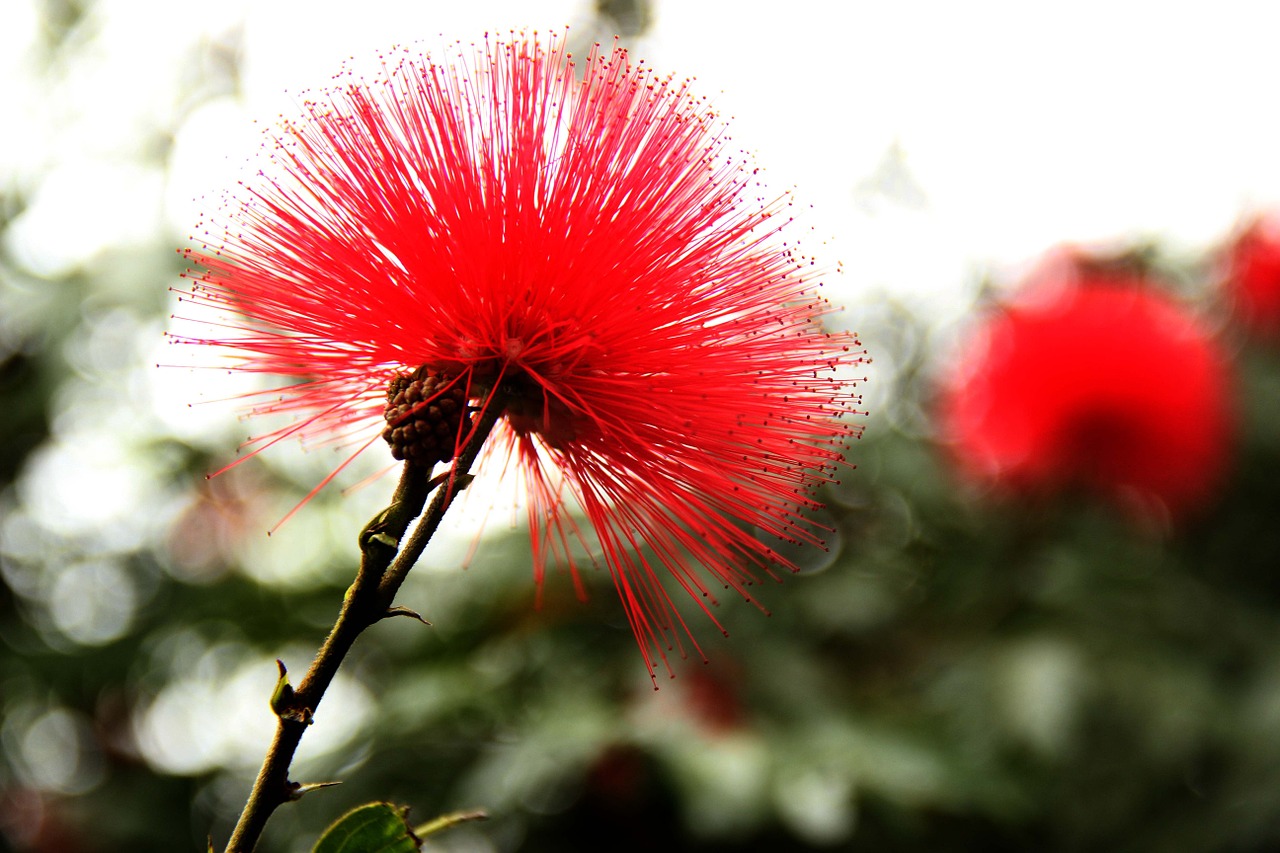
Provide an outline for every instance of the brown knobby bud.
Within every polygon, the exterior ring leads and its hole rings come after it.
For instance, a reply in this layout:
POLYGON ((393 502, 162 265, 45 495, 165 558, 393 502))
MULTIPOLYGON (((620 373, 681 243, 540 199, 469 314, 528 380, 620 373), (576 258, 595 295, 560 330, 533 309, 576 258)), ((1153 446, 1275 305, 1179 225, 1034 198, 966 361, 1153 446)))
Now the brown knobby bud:
POLYGON ((411 373, 397 375, 390 381, 384 413, 386 424, 382 434, 390 446, 393 457, 398 460, 407 460, 427 466, 452 460, 461 437, 471 424, 464 384, 447 375, 434 372, 424 366, 411 373))

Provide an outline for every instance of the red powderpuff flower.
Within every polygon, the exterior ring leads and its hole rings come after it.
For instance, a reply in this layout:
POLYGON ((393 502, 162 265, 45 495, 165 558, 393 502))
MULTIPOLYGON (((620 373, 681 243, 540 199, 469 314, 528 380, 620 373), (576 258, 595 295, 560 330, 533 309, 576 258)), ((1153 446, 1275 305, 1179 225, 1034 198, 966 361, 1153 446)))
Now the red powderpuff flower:
POLYGON ((987 316, 942 384, 939 428, 960 470, 971 479, 1017 494, 1047 494, 1078 486, 1113 500, 1143 519, 1184 516, 1211 498, 1228 462, 1232 428, 1229 369, 1225 355, 1195 317, 1131 267, 1085 263, 1078 259, 1054 266, 1012 303, 987 316))
POLYGON ((811 263, 781 239, 786 200, 761 201, 750 164, 727 153, 723 127, 686 85, 656 76, 616 47, 608 58, 595 49, 578 70, 558 39, 533 35, 461 50, 447 63, 403 52, 372 82, 355 78, 305 101, 304 115, 272 135, 267 165, 224 210, 220 236, 189 256, 201 272, 184 299, 220 310, 209 336, 184 341, 233 347, 241 370, 287 377, 251 412, 294 414, 291 425, 256 440, 256 449, 286 437, 344 436, 362 449, 376 440, 390 383, 416 370, 453 395, 480 407, 500 398, 505 411, 480 467, 515 471, 526 495, 537 580, 554 560, 573 566, 569 542, 584 536, 570 513, 575 504, 588 518, 649 668, 688 633, 661 576, 691 595, 709 615, 716 585, 743 595, 758 576, 795 568, 766 543, 773 536, 818 544, 819 533, 802 518, 815 488, 831 480, 854 428, 845 421, 857 403, 846 368, 863 360, 854 336, 825 333, 811 263))
POLYGON ((1257 333, 1272 340, 1280 341, 1280 213, 1255 218, 1239 231, 1225 252, 1224 275, 1227 291, 1237 314, 1257 333))

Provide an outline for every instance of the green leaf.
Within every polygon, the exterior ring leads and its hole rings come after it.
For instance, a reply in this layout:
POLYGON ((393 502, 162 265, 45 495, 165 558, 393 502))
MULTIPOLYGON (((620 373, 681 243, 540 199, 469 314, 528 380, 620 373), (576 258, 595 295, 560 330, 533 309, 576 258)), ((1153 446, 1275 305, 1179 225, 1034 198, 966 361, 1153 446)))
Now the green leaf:
POLYGON ((420 846, 418 838, 413 834, 405 820, 408 809, 383 802, 376 802, 357 807, 343 816, 330 826, 314 847, 312 853, 418 853, 420 846))

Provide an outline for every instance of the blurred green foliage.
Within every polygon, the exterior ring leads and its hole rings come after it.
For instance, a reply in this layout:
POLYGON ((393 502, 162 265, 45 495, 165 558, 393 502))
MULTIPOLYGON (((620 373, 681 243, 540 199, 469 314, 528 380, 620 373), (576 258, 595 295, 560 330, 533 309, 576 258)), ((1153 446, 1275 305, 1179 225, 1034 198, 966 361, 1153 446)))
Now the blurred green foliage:
MULTIPOLYGON (((295 779, 344 781, 278 812, 262 850, 303 851, 344 810, 375 799, 407 804, 416 823, 452 809, 484 807, 493 818, 444 832, 424 849, 462 851, 665 850, 1270 850, 1280 845, 1280 353, 1237 339, 1243 429, 1235 476, 1214 512, 1167 536, 1137 531, 1105 509, 1077 499, 1033 506, 1000 505, 956 486, 941 466, 929 428, 929 368, 940 333, 888 305, 865 309, 861 331, 876 359, 874 416, 850 455, 858 467, 826 495, 836 533, 830 559, 760 595, 771 616, 730 600, 719 609, 730 639, 690 614, 711 663, 677 662, 678 676, 653 691, 606 576, 590 576, 591 600, 578 603, 566 578, 552 577, 538 609, 522 532, 487 537, 465 572, 456 558, 431 551, 401 596, 435 625, 390 619, 363 636, 303 747, 295 779)), ((0 850, 69 853, 194 850, 227 837, 271 727, 267 701, 278 656, 300 673, 331 621, 355 564, 355 536, 390 486, 386 481, 346 496, 330 489, 270 541, 263 535, 327 469, 333 459, 267 453, 206 482, 234 446, 234 425, 179 434, 149 394, 167 287, 179 273, 172 235, 106 252, 88 264, 48 277, 24 268, 7 242, 0 263, 0 850)), ((0 210, 6 232, 26 207, 23 185, 7 183, 0 210)), ((51 5, 49 27, 78 25, 78 6, 51 5)), ((607 3, 635 20, 648 20, 644 5, 607 3)))

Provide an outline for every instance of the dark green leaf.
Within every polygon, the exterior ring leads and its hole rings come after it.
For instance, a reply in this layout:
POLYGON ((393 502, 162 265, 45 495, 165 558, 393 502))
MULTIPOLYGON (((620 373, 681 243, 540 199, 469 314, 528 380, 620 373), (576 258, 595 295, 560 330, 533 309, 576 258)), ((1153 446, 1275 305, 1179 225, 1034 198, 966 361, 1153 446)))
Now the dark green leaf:
POLYGON ((377 802, 358 807, 346 814, 329 827, 313 849, 313 853, 419 853, 419 843, 404 819, 407 809, 383 802, 377 802))

